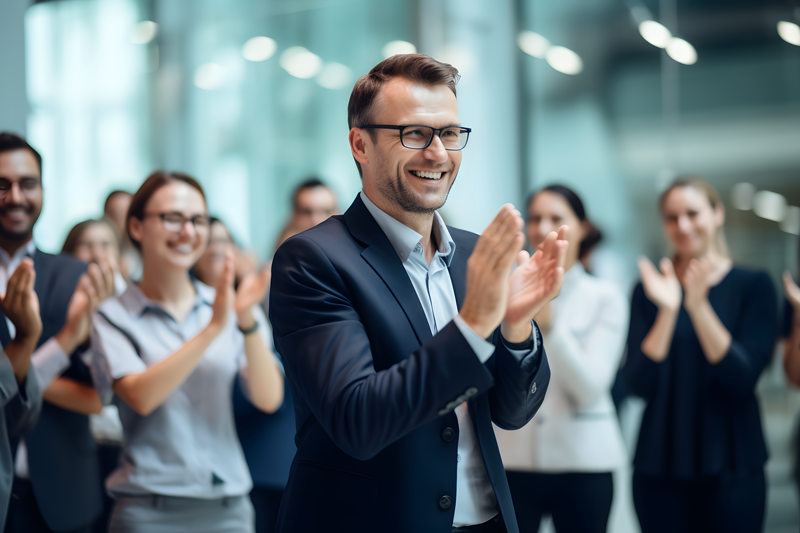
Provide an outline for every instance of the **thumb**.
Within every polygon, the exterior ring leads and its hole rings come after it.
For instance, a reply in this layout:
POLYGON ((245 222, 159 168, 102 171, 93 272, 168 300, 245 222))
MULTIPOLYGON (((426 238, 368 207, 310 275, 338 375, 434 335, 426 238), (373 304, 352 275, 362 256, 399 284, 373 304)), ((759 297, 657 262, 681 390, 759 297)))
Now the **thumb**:
POLYGON ((675 277, 675 273, 674 266, 671 260, 665 257, 666 258, 662 258, 659 264, 661 270, 664 276, 668 278, 672 278, 675 277))
POLYGON ((517 267, 521 267, 527 264, 530 259, 530 254, 525 250, 521 250, 517 255, 517 261, 516 259, 517 267))

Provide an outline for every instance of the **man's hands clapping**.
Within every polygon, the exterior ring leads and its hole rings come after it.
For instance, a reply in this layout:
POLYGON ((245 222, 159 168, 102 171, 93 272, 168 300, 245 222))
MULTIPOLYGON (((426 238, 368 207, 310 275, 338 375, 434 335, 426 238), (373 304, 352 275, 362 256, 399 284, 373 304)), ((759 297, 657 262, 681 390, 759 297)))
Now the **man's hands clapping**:
POLYGON ((0 304, 6 317, 14 324, 16 331, 14 338, 5 349, 13 368, 17 380, 20 384, 27 374, 30 362, 30 357, 36 347, 42 331, 42 323, 39 310, 39 301, 34 289, 36 275, 31 258, 24 258, 9 279, 6 290, 6 294, 0 300, 0 304))
POLYGON ((465 301, 460 313, 461 318, 480 336, 486 338, 502 323, 501 331, 505 339, 513 343, 525 342, 531 335, 531 320, 544 306, 558 294, 562 284, 568 243, 564 238, 566 228, 562 227, 558 233, 551 232, 532 257, 522 250, 525 238, 521 232, 523 225, 521 214, 508 203, 501 210, 479 238, 467 264, 467 285, 465 301), (511 273, 515 259, 519 267, 511 273))

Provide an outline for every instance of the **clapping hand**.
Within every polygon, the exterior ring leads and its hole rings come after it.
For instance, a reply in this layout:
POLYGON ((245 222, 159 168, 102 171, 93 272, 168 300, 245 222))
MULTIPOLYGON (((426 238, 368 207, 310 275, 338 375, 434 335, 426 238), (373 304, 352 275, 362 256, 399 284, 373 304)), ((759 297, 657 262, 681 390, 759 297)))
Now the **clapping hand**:
POLYGON ((33 260, 25 257, 9 279, 5 296, 0 297, 0 304, 4 313, 14 325, 16 329, 15 341, 22 342, 35 346, 38 341, 42 331, 42 324, 38 298, 34 290, 36 274, 33 265, 33 260))
POLYGON ((236 293, 235 302, 235 308, 239 325, 242 329, 249 329, 253 324, 255 320, 252 316, 252 308, 264 300, 270 287, 271 275, 271 264, 267 264, 261 272, 248 274, 241 282, 236 293))
POLYGON ((653 302, 660 310, 666 310, 676 312, 680 308, 682 295, 681 285, 676 275, 672 262, 668 258, 663 258, 659 264, 661 272, 646 258, 640 257, 638 261, 638 265, 645 294, 649 300, 653 302))
POLYGON ((54 336, 66 354, 71 354, 79 346, 87 342, 91 333, 92 316, 102 301, 114 294, 115 285, 114 278, 117 265, 109 258, 89 265, 86 273, 81 276, 68 305, 66 322, 62 329, 54 336))
POLYGON ((691 312, 699 306, 703 301, 707 299, 709 288, 709 277, 716 268, 710 258, 704 258, 702 259, 691 259, 688 264, 683 276, 682 282, 685 293, 684 306, 688 312, 691 312))
POLYGON ((530 322, 560 291, 563 282, 564 268, 568 243, 565 237, 568 226, 562 226, 558 232, 550 232, 532 257, 524 250, 517 254, 517 267, 510 275, 508 304, 502 328, 503 337, 512 342, 522 342, 530 336, 530 322))
POLYGON ((786 296, 794 309, 796 314, 800 314, 800 287, 793 281, 791 274, 786 270, 783 275, 783 279, 785 288, 786 296))
POLYGON ((234 307, 235 298, 234 285, 235 272, 234 255, 232 250, 228 250, 225 254, 225 262, 221 273, 217 282, 215 299, 212 307, 213 313, 210 325, 221 332, 225 327, 231 311, 234 307))

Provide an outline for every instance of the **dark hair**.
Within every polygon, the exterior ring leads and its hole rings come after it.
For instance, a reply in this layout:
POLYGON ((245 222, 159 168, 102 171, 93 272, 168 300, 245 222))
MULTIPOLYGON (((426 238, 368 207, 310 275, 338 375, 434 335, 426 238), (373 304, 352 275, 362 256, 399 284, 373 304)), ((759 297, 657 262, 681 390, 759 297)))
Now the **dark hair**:
POLYGON ((94 225, 104 225, 111 231, 114 237, 118 251, 121 250, 120 238, 114 225, 106 218, 100 219, 91 219, 80 222, 73 227, 68 234, 62 247, 61 253, 65 254, 74 255, 79 241, 85 231, 90 227, 94 225))
POLYGON ((540 193, 546 191, 554 193, 562 197, 569 205, 586 230, 584 238, 580 241, 578 259, 582 259, 590 253, 601 241, 603 237, 602 232, 588 219, 584 205, 579 196, 571 189, 563 185, 555 184, 546 187, 535 192, 528 197, 527 206, 529 208, 535 197, 540 193))
MULTIPOLYGON (((445 85, 456 95, 456 85, 460 77, 456 68, 449 64, 438 61, 424 54, 398 54, 386 59, 378 64, 367 74, 359 78, 355 84, 348 103, 348 125, 350 129, 368 124, 373 121, 375 102, 383 86, 393 78, 404 78, 410 81, 430 86, 445 85)), ((363 176, 360 164, 356 161, 359 174, 363 176)), ((375 132, 370 129, 369 134, 375 139, 375 132)))
POLYGON ((40 178, 42 173, 42 157, 25 139, 11 132, 0 132, 0 153, 8 151, 23 149, 29 150, 32 153, 38 164, 40 172, 40 178))
POLYGON ((187 174, 179 172, 169 172, 162 170, 157 170, 148 177, 133 196, 126 219, 126 231, 129 238, 136 248, 141 250, 141 244, 132 237, 130 230, 130 218, 134 217, 140 220, 144 219, 146 205, 154 193, 161 188, 172 183, 178 182, 182 182, 197 190, 200 194, 205 202, 206 200, 204 192, 201 185, 194 178, 187 174))
POLYGON ((310 177, 301 183, 295 188, 293 196, 293 204, 296 208, 297 204, 297 200, 301 192, 307 189, 311 189, 319 187, 330 189, 324 182, 319 179, 315 177, 310 177))
POLYGON ((108 212, 109 205, 114 197, 121 195, 134 196, 130 192, 122 190, 115 190, 109 193, 104 204, 104 213, 108 212))
MULTIPOLYGON (((710 183, 703 179, 695 176, 680 176, 673 181, 662 193, 659 198, 659 209, 663 215, 664 206, 668 196, 674 189, 688 187, 693 188, 703 193, 707 198, 711 207, 715 210, 722 208, 724 209, 724 205, 720 196, 710 183)), ((721 227, 716 230, 714 241, 718 253, 729 258, 730 254, 723 228, 721 227)))

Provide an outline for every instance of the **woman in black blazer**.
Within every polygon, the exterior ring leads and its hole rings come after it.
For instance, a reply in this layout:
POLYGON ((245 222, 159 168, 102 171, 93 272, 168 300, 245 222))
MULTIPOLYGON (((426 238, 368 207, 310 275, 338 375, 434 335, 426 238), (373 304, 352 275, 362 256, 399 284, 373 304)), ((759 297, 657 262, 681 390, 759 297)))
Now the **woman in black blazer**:
POLYGON ((646 258, 639 259, 641 282, 634 290, 624 375, 634 393, 647 400, 634 461, 633 497, 642 532, 756 532, 762 529, 766 495, 764 468, 767 454, 754 387, 770 358, 777 332, 777 305, 774 287, 766 274, 734 266, 728 255, 723 233, 724 208, 716 191, 704 180, 693 178, 675 181, 661 197, 660 206, 665 232, 674 250, 673 261, 662 259, 659 272, 646 258))

